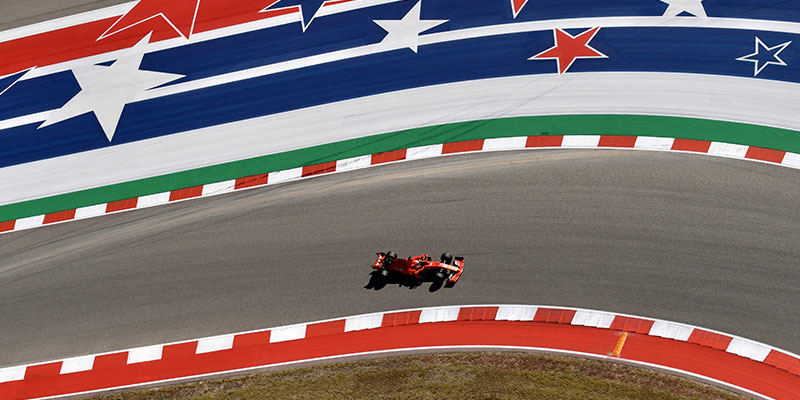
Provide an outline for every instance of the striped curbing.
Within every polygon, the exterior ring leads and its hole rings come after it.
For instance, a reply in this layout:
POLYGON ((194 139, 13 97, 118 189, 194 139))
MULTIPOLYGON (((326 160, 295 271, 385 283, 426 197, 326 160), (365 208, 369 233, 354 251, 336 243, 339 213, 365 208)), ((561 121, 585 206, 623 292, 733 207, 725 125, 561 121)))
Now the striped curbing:
POLYGON ((19 231, 60 223, 155 206, 198 198, 218 195, 240 190, 283 183, 333 173, 356 170, 394 162, 415 160, 461 153, 553 148, 570 149, 604 148, 609 149, 628 149, 693 153, 754 161, 800 169, 800 154, 751 146, 690 139, 680 139, 660 137, 599 135, 569 135, 565 136, 524 136, 473 140, 431 145, 372 154, 245 177, 127 199, 9 221, 0 222, 0 234, 19 231))
POLYGON ((546 306, 514 305, 477 305, 473 306, 447 306, 374 313, 145 347, 36 364, 0 369, 0 398, 12 400, 77 395, 196 379, 314 361, 416 350, 471 349, 508 349, 542 351, 580 355, 653 367, 690 376, 761 398, 800 400, 800 356, 740 337, 678 323, 602 311, 546 306))

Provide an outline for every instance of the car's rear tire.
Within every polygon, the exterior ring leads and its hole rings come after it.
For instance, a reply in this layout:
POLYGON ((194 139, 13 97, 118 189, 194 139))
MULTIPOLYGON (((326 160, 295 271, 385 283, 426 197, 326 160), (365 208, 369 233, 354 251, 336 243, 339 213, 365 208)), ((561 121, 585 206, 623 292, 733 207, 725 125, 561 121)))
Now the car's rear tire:
POLYGON ((452 265, 453 261, 453 257, 451 254, 444 252, 441 256, 441 262, 452 265))

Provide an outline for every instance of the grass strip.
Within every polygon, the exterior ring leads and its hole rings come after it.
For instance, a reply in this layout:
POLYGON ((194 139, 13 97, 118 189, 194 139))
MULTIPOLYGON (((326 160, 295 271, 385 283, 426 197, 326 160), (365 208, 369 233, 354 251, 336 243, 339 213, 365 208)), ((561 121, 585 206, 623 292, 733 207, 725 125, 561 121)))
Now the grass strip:
POLYGON ((164 388, 123 393, 92 398, 96 400, 140 400, 293 399, 456 399, 460 400, 485 399, 559 399, 592 400, 596 399, 665 400, 697 399, 702 400, 730 400, 747 398, 714 387, 679 377, 621 364, 581 358, 525 353, 437 353, 340 363, 180 385, 164 388))
POLYGON ((432 126, 387 133, 222 164, 33 200, 0 206, 0 222, 61 211, 195 186, 359 156, 425 145, 489 138, 542 135, 609 135, 666 137, 716 141, 800 153, 800 132, 782 129, 737 123, 689 118, 631 115, 561 115, 508 118, 473 121, 432 126))

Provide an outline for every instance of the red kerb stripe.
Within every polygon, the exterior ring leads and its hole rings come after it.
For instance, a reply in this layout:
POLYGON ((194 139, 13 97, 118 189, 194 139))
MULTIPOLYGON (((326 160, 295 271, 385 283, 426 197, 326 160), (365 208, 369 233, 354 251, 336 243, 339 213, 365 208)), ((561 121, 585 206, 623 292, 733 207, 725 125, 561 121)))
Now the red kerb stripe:
POLYGON ((202 196, 203 185, 198 186, 176 190, 174 190, 170 193, 170 197, 169 201, 174 201, 186 199, 196 197, 202 196))
POLYGON ((478 140, 474 140, 448 143, 443 144, 442 154, 449 154, 463 152, 478 151, 482 150, 484 142, 483 138, 478 140))
POLYGON ((373 154, 371 158, 371 164, 373 165, 390 162, 402 160, 406 159, 406 149, 402 149, 400 150, 392 151, 380 153, 373 154))
POLYGON ((303 167, 302 174, 303 177, 311 176, 328 173, 336 171, 336 161, 332 161, 325 163, 317 164, 303 167))
POLYGON ((696 152, 707 153, 710 147, 711 142, 709 141, 698 140, 688 139, 680 139, 676 138, 672 146, 671 150, 682 151, 689 151, 696 152))
POLYGON ((2 232, 13 231, 16 223, 16 220, 12 220, 10 221, 0 222, 0 232, 2 232))
POLYGON ((49 214, 45 215, 44 219, 43 224, 47 224, 64 221, 71 220, 75 218, 76 209, 71 209, 73 210, 68 210, 49 214))
POLYGON ((798 376, 800 376, 800 359, 794 357, 781 352, 772 349, 764 361, 764 363, 768 364, 786 371, 798 376))
POLYGON ((710 347, 721 350, 726 350, 732 339, 732 337, 711 332, 696 328, 695 328, 689 338, 688 342, 710 347))
POLYGON ((781 151, 750 146, 745 156, 745 158, 758 160, 776 163, 781 163, 784 158, 786 153, 785 151, 781 151))
POLYGON ((476 321, 495 320, 497 312, 500 307, 462 307, 459 312, 458 321, 476 321))
POLYGON ((538 308, 534 318, 534 322, 560 323, 565 324, 570 324, 572 321, 577 310, 550 309, 552 308, 538 308))
POLYGON ((138 201, 138 196, 137 198, 127 199, 108 203, 106 209, 106 213, 110 213, 124 210, 136 208, 138 201))
POLYGON ((268 183, 268 178, 269 174, 263 174, 259 175, 255 175, 236 179, 235 184, 235 190, 251 187, 265 185, 268 183))
POLYGON ((530 148, 533 147, 561 147, 563 140, 563 136, 529 136, 526 143, 526 147, 530 148))
POLYGON ((611 325, 610 329, 647 334, 649 333, 654 321, 650 320, 620 316, 616 316, 611 325))
POLYGON ((415 310, 417 311, 412 311, 392 313, 388 313, 384 314, 381 327, 386 327, 406 325, 415 324, 419 323, 419 319, 421 314, 421 310, 415 310))
POLYGON ((344 332, 345 324, 345 320, 335 320, 337 321, 332 321, 314 324, 308 324, 306 328, 306 338, 316 337, 321 336, 338 334, 342 334, 344 332))
POLYGON ((598 147, 611 147, 630 148, 634 147, 638 136, 624 136, 604 135, 600 137, 598 147))

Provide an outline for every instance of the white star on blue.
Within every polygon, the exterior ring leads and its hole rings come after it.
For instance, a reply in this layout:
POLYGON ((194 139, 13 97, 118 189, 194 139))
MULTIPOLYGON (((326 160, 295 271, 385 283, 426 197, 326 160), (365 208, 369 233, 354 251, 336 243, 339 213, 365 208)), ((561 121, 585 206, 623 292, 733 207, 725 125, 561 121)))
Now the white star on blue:
POLYGON ((766 46, 763 41, 761 41, 759 37, 755 37, 755 52, 735 59, 738 61, 754 62, 754 76, 758 76, 760 72, 770 64, 784 66, 788 65, 779 57, 780 53, 788 47, 791 43, 791 41, 780 44, 770 47, 766 46))
POLYGON ((279 0, 266 8, 267 10, 286 8, 295 6, 299 6, 300 10, 302 28, 304 32, 316 16, 319 10, 324 4, 331 0, 279 0))

